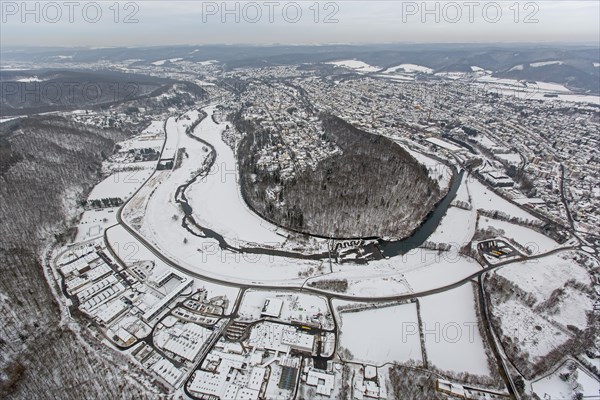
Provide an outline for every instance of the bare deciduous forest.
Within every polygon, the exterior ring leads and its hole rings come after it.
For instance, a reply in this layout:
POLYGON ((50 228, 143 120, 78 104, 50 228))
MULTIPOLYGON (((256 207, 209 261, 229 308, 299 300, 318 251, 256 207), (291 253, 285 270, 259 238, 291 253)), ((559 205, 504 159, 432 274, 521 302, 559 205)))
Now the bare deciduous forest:
POLYGON ((125 375, 126 369, 132 369, 124 362, 114 362, 115 353, 93 339, 88 339, 86 344, 77 338, 76 325, 61 324, 59 308, 45 279, 38 253, 56 237, 64 236, 68 230, 67 222, 76 217, 79 200, 99 178, 102 159, 113 151, 114 141, 124 139, 122 132, 88 128, 76 128, 62 118, 45 116, 3 123, 0 129, 0 219, 0 267, 2 278, 0 282, 0 398, 15 399, 99 399, 148 398, 147 390, 127 375, 135 375, 134 370, 125 375))
POLYGON ((256 162, 261 146, 269 142, 269 132, 257 131, 247 134, 239 145, 239 156, 242 193, 249 206, 267 220, 294 230, 326 237, 348 238, 353 237, 388 237, 402 238, 408 236, 431 210, 440 197, 438 184, 430 178, 425 167, 421 165, 406 151, 389 139, 362 131, 334 116, 326 115, 322 117, 326 139, 334 143, 342 149, 343 154, 330 157, 320 162, 316 170, 306 169, 288 182, 282 182, 278 171, 267 171, 257 167, 256 162), (279 199, 274 200, 268 197, 267 191, 276 186, 281 188, 279 199))

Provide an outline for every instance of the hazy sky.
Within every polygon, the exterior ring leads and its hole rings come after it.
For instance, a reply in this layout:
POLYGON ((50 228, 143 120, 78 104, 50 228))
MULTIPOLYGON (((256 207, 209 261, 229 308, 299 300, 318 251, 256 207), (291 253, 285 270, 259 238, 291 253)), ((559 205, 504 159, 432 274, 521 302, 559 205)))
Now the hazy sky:
POLYGON ((255 1, 228 2, 216 1, 158 1, 154 0, 123 2, 104 0, 93 2, 65 0, 29 2, 0 0, 0 44, 4 46, 120 46, 224 43, 278 43, 301 44, 336 43, 399 42, 598 42, 600 37, 600 1, 543 1, 384 1, 255 1))

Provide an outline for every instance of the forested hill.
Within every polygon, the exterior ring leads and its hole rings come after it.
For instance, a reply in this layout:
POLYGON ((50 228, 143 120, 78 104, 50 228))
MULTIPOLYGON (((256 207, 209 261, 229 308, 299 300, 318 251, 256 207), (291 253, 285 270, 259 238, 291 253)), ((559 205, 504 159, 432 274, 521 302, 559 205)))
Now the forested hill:
POLYGON ((321 115, 326 138, 341 148, 343 153, 327 158, 320 162, 315 170, 307 169, 288 182, 281 183, 277 175, 257 168, 253 164, 255 158, 251 155, 260 152, 260 144, 268 141, 260 137, 269 134, 264 132, 246 136, 241 142, 239 150, 242 192, 249 206, 266 219, 282 226, 307 233, 328 237, 348 238, 353 237, 388 237, 400 238, 408 236, 423 220, 440 198, 440 190, 436 182, 429 177, 426 168, 398 145, 389 139, 360 130, 333 115, 321 115), (265 193, 275 185, 281 185, 281 196, 276 203, 265 193))
POLYGON ((80 195, 86 192, 99 177, 102 158, 111 154, 115 141, 123 139, 123 132, 76 127, 63 118, 46 116, 7 122, 0 125, 0 267, 0 390, 0 399, 103 399, 148 398, 148 392, 124 374, 127 364, 113 364, 110 350, 94 340, 89 340, 89 345, 82 344, 70 327, 60 325, 59 309, 44 277, 38 254, 41 248, 69 226, 68 221, 75 216, 80 195))

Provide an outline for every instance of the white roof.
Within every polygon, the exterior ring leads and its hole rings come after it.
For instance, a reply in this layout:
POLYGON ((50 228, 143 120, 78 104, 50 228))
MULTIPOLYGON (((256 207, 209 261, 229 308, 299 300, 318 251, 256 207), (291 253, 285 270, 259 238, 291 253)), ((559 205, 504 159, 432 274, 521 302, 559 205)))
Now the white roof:
POLYGON ((273 317, 278 318, 280 315, 283 305, 283 300, 278 298, 266 298, 261 314, 264 315, 273 317))
POLYGON ((314 370, 309 370, 306 383, 311 386, 316 386, 317 390, 316 389, 317 393, 326 396, 330 396, 334 388, 335 380, 335 376, 330 374, 325 373, 314 370))

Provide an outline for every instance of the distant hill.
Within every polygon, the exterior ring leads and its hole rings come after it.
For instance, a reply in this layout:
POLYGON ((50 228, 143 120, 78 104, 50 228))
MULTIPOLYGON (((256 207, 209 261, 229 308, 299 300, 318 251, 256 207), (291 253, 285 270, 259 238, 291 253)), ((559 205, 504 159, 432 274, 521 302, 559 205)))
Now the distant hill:
POLYGON ((600 93, 600 68, 594 66, 600 59, 600 49, 597 45, 505 44, 492 45, 472 44, 372 44, 368 45, 329 45, 311 46, 307 45, 293 46, 286 45, 272 46, 236 45, 171 46, 129 48, 109 48, 97 49, 77 48, 69 49, 33 48, 24 53, 21 49, 2 48, 1 58, 3 65, 24 61, 39 63, 61 64, 105 62, 129 62, 134 65, 161 67, 152 63, 162 61, 171 66, 183 62, 200 62, 208 60, 218 60, 222 68, 229 69, 243 67, 252 67, 309 63, 321 63, 338 60, 355 59, 386 69, 400 64, 415 64, 431 68, 438 72, 469 72, 471 66, 477 66, 503 77, 541 81, 548 81, 566 85, 581 92, 600 93), (518 73, 508 70, 519 64, 527 65, 548 60, 556 60, 564 63, 554 68, 544 68, 518 73), (170 58, 178 61, 170 64, 170 58))
POLYGON ((116 104, 125 101, 129 101, 159 94, 169 84, 168 80, 141 75, 120 73, 109 71, 36 70, 28 71, 0 71, 0 116, 6 116, 68 110, 104 105, 116 104))
POLYGON ((563 84, 570 88, 588 90, 592 93, 600 93, 600 86, 598 75, 600 72, 600 68, 595 68, 596 75, 592 69, 589 73, 579 68, 564 63, 544 64, 544 62, 534 63, 520 64, 507 70, 496 73, 495 76, 505 78, 509 78, 519 80, 553 82, 563 84), (537 64, 543 64, 538 66, 532 66, 537 64))

